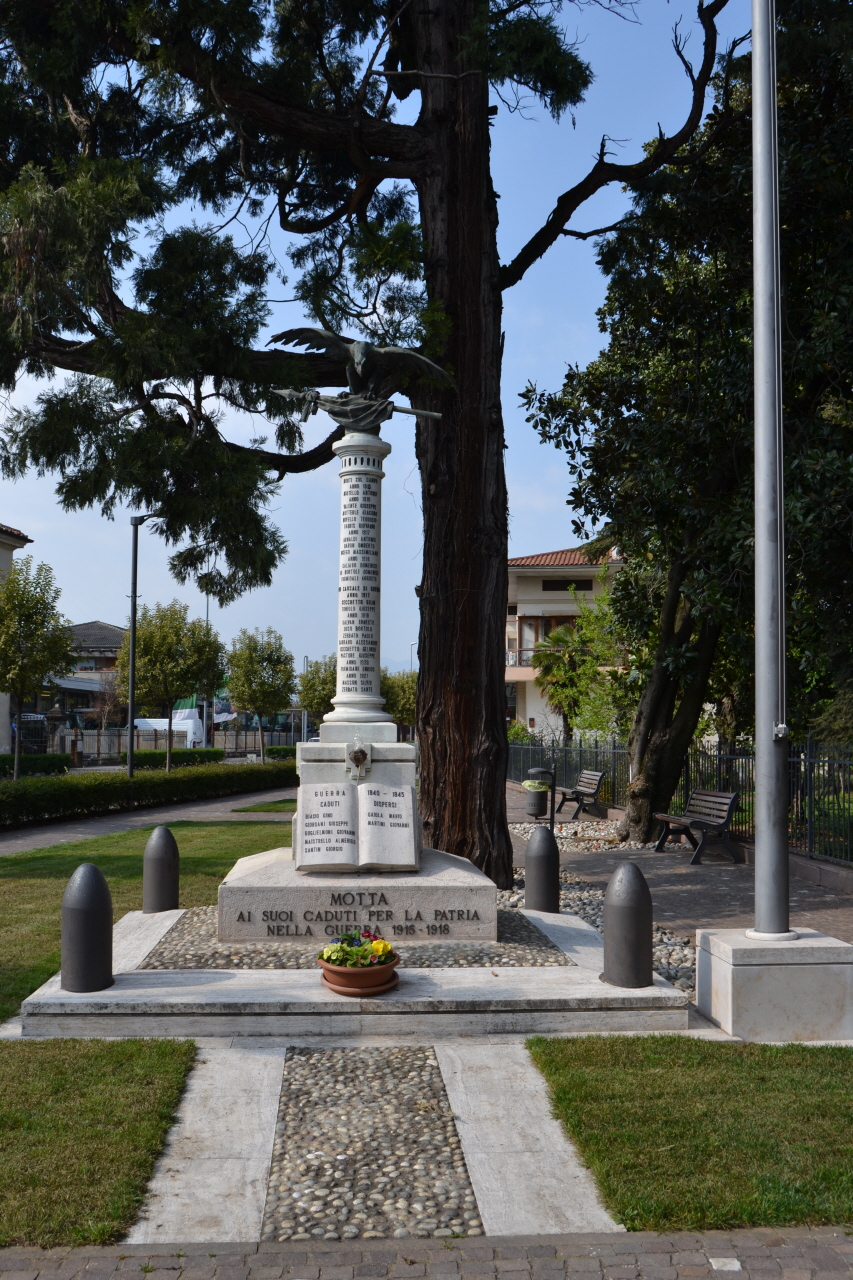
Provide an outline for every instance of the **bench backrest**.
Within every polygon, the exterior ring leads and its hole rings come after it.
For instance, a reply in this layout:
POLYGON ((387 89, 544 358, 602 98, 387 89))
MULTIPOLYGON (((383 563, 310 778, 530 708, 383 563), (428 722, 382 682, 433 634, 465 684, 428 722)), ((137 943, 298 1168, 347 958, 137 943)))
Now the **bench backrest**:
POLYGON ((735 808, 739 799, 739 793, 716 792, 702 789, 694 789, 689 798, 685 812, 685 817, 701 818, 706 821, 722 825, 729 819, 735 808))
POLYGON ((594 791, 598 789, 605 775, 605 772, 598 772, 587 770, 583 770, 579 776, 576 785, 576 789, 587 791, 594 791))

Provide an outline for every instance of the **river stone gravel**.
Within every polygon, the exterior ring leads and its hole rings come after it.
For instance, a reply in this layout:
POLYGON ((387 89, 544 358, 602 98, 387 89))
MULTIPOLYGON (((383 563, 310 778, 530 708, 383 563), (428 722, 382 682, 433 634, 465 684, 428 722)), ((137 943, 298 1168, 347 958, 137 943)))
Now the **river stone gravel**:
POLYGON ((265 1241, 293 1241, 422 1237, 481 1236, 484 1231, 435 1053, 429 1048, 292 1049, 287 1051, 261 1239, 265 1241))
MULTIPOLYGON (((190 907, 164 936, 139 967, 145 969, 316 969, 317 941, 309 944, 267 942, 247 943, 219 943, 216 937, 217 907, 190 907)), ((571 967, 574 963, 530 921, 509 909, 498 910, 498 941, 409 943, 394 941, 394 947, 402 956, 400 968, 535 967, 571 967)))

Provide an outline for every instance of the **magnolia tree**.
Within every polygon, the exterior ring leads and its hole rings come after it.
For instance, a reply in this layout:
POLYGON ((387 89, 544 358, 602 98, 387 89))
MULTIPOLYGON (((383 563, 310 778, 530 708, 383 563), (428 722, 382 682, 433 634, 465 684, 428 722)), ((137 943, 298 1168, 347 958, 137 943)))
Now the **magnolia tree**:
POLYGON ((290 707, 296 687, 293 655, 284 645, 281 635, 272 628, 250 631, 243 629, 233 641, 229 656, 228 688, 232 707, 253 714, 258 718, 261 742, 261 761, 265 762, 263 719, 290 707))
POLYGON ((14 780, 19 779, 22 730, 22 711, 25 700, 38 695, 49 676, 63 676, 71 670, 74 662, 71 627, 56 607, 62 591, 56 586, 52 569, 44 563, 33 568, 32 556, 14 560, 0 587, 0 690, 13 697, 17 726, 14 753, 14 780))

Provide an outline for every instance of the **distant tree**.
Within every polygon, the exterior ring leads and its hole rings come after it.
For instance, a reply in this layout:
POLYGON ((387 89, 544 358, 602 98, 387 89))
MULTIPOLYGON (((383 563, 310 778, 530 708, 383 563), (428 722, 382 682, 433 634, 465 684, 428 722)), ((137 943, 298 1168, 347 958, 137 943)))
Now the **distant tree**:
POLYGON ((301 707, 315 720, 319 720, 334 709, 332 700, 336 692, 336 655, 330 655, 321 659, 309 661, 307 669, 298 676, 298 694, 301 707))
POLYGON ((820 715, 814 719, 811 727, 816 738, 820 741, 842 745, 853 744, 853 685, 848 684, 840 688, 835 697, 820 715))
POLYGON ((250 631, 243 629, 233 641, 229 657, 228 687, 232 705, 257 716, 261 733, 261 759, 265 760, 263 725, 263 718, 272 716, 290 705, 296 688, 293 655, 284 645, 281 635, 272 628, 250 631))
POLYGON ((0 691, 10 694, 14 700, 17 728, 15 739, 13 778, 19 779, 23 705, 27 697, 36 697, 49 675, 63 676, 72 669, 75 659, 72 649, 73 639, 69 624, 56 607, 62 591, 56 586, 52 569, 43 563, 33 568, 32 556, 15 560, 0 585, 0 691))
POLYGON ((225 684, 228 672, 226 650, 217 632, 206 622, 202 623, 200 619, 190 623, 193 634, 197 636, 198 658, 196 693, 206 703, 214 700, 218 692, 225 684))
MULTIPOLYGON (((612 711, 612 719, 616 719, 616 707, 613 693, 620 657, 612 631, 612 619, 608 596, 599 597, 591 606, 571 588, 571 596, 580 611, 571 622, 558 627, 545 636, 535 647, 532 664, 536 672, 534 683, 544 694, 550 707, 562 717, 565 740, 571 739, 583 710, 588 720, 597 710, 599 719, 605 708, 612 711)), ((598 728, 599 724, 587 726, 598 728)))
POLYGON ((414 725, 416 721, 416 710, 418 673, 414 671, 401 671, 392 673, 383 667, 380 679, 380 692, 385 701, 384 710, 393 716, 395 723, 403 725, 414 725))
MULTIPOLYGON (((200 685, 210 678, 218 637, 202 619, 189 620, 189 607, 175 599, 167 605, 142 606, 137 617, 136 648, 136 700, 146 713, 158 712, 168 718, 166 769, 170 772, 172 763, 173 709, 178 700, 197 692, 200 685)), ((118 653, 117 664, 119 686, 123 697, 128 697, 129 637, 127 632, 118 653)), ((133 719, 135 708, 131 708, 129 718, 133 719)))
POLYGON ((115 668, 108 668, 98 671, 98 688, 95 697, 93 710, 101 730, 106 730, 112 720, 116 719, 120 705, 120 701, 118 689, 118 674, 115 668))

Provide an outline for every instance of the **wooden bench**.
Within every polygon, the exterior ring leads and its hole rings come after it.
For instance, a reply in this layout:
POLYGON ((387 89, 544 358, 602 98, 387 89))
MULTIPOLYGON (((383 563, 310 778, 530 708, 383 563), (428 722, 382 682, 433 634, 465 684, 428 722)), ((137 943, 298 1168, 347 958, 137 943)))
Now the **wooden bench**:
POLYGON ((690 865, 699 864, 710 840, 722 841, 734 863, 743 863, 745 859, 743 853, 736 850, 729 839, 729 829, 732 817, 739 801, 739 793, 716 792, 697 788, 692 791, 683 815, 675 816, 663 813, 655 813, 653 817, 664 824, 662 832, 655 846, 656 851, 662 851, 673 827, 680 828, 694 850, 690 865), (701 833, 699 841, 694 833, 701 833))
POLYGON ((575 821, 581 812, 589 812, 588 805, 594 805, 601 812, 601 808, 598 802, 598 795, 605 777, 607 773, 585 770, 580 773, 575 788, 568 791, 562 789, 560 803, 556 810, 557 813, 561 812, 566 801, 570 798, 577 806, 570 820, 575 821))

